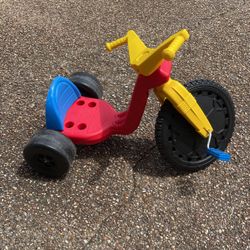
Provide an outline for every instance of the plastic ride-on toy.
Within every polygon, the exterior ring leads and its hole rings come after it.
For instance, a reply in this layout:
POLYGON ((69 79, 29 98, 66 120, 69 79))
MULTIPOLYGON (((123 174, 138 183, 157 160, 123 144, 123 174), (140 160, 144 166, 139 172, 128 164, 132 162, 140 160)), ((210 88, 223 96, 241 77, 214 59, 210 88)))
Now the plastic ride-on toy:
POLYGON ((48 92, 46 103, 46 127, 33 136, 24 149, 24 158, 33 169, 42 174, 53 177, 63 176, 68 170, 76 154, 75 144, 90 145, 99 143, 114 135, 126 135, 131 133, 139 126, 145 107, 150 89, 152 88, 162 106, 156 119, 155 134, 156 143, 163 158, 170 162, 173 167, 186 170, 197 170, 205 168, 217 159, 226 161, 230 160, 230 155, 224 152, 229 142, 233 132, 235 119, 234 106, 229 94, 221 85, 209 80, 195 80, 183 85, 170 77, 173 59, 181 46, 189 37, 187 30, 182 30, 171 36, 156 48, 147 48, 134 31, 130 30, 125 36, 111 43, 106 43, 106 47, 109 51, 123 44, 128 44, 130 63, 138 75, 128 110, 119 113, 108 103, 102 99, 102 87, 96 78, 88 73, 78 72, 71 75, 69 79, 59 76, 54 78, 48 92))

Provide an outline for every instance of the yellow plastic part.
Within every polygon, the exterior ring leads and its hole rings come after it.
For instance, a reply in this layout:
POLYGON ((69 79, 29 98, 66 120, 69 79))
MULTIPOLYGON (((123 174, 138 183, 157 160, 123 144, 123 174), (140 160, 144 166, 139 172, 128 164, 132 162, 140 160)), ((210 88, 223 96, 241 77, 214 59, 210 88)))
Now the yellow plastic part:
POLYGON ((163 104, 166 99, 170 101, 171 103, 177 110, 196 130, 199 134, 206 139, 213 130, 213 129, 209 121, 201 109, 195 98, 193 96, 181 83, 175 80, 171 79, 168 82, 154 89, 154 91, 160 102, 163 104))
MULTIPOLYGON (((160 65, 163 59, 169 60, 169 61, 173 60, 177 52, 185 41, 189 39, 189 34, 187 30, 183 29, 168 38, 156 48, 150 48, 146 47, 137 34, 133 30, 128 31, 127 35, 110 43, 106 43, 106 47, 109 51, 122 45, 128 43, 129 57, 131 66, 140 74, 147 76, 153 73, 160 65)), ((175 80, 171 79, 169 81, 161 86, 154 89, 154 91, 162 105, 167 98, 172 104, 182 115, 196 130, 203 137, 207 138, 213 129, 209 121, 192 95, 182 84, 175 80)))
POLYGON ((107 50, 111 52, 113 49, 125 44, 126 44, 128 39, 127 40, 127 36, 125 36, 123 37, 118 39, 112 42, 106 43, 106 46, 107 50))
POLYGON ((156 48, 150 48, 146 47, 137 34, 133 30, 128 31, 127 35, 113 42, 106 43, 106 48, 110 51, 115 48, 124 44, 128 43, 128 47, 131 66, 140 74, 147 76, 153 73, 160 65, 163 59, 169 60, 173 60, 177 52, 185 41, 189 39, 189 34, 187 30, 184 29, 171 36, 162 43, 156 48))

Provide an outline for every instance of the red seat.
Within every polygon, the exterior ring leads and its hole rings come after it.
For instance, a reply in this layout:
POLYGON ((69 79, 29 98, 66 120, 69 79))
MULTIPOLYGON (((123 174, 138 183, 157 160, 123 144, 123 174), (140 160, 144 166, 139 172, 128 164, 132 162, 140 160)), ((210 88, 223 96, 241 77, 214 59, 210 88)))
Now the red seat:
POLYGON ((75 144, 94 144, 104 140, 112 134, 112 128, 114 127, 114 123, 117 116, 117 112, 114 109, 110 104, 103 100, 91 98, 84 97, 80 97, 69 109, 66 115, 64 122, 64 129, 62 132, 65 136, 69 137, 75 144))

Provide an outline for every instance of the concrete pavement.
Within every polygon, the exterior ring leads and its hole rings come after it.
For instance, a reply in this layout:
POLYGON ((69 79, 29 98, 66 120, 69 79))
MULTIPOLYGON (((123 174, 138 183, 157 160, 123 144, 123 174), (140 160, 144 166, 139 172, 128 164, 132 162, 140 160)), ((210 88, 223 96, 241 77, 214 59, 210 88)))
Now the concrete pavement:
POLYGON ((1 0, 0 5, 0 89, 1 93, 0 116, 0 249, 247 249, 249 245, 249 139, 249 103, 250 75, 249 66, 250 2, 242 0, 167 1, 161 0, 144 1, 118 0, 109 2, 102 0, 92 1, 64 0, 30 1, 1 0), (77 157, 72 168, 65 179, 54 181, 36 176, 23 161, 22 149, 33 133, 44 125, 44 103, 51 78, 59 74, 67 75, 75 71, 83 69, 96 75, 104 86, 104 98, 121 110, 126 108, 136 75, 129 69, 126 46, 108 54, 104 48, 104 43, 124 35, 128 29, 134 29, 148 46, 155 46, 167 37, 182 28, 187 28, 191 33, 191 39, 178 54, 174 63, 173 76, 183 82, 199 78, 215 79, 228 89, 232 96, 236 107, 236 126, 234 136, 228 150, 234 157, 227 166, 217 162, 205 170, 191 174, 178 173, 161 160, 154 141, 154 125, 159 106, 154 96, 150 97, 141 125, 135 133, 126 137, 115 137, 99 145, 88 147, 79 147, 77 157))

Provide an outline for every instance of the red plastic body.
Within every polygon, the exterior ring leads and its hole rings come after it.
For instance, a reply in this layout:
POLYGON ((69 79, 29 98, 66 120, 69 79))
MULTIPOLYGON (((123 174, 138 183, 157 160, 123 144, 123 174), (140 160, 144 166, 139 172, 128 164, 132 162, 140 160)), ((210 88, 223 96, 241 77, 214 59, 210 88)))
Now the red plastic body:
POLYGON ((164 60, 160 67, 152 74, 148 76, 139 75, 136 82, 128 110, 123 112, 117 112, 110 104, 103 100, 84 97, 80 97, 70 108, 67 113, 64 122, 64 129, 61 133, 69 138, 76 144, 84 144, 89 145, 99 143, 114 134, 130 134, 139 126, 146 104, 148 98, 149 90, 165 83, 168 81, 171 73, 172 63, 164 60))

